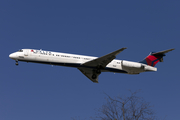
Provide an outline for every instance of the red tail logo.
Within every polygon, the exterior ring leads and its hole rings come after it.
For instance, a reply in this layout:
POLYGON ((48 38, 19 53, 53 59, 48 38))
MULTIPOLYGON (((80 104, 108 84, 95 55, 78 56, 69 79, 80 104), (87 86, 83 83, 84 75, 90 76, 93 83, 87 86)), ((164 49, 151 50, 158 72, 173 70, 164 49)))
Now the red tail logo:
POLYGON ((145 59, 148 65, 153 66, 153 67, 159 62, 162 57, 160 56, 156 56, 150 55, 145 58, 145 59))
POLYGON ((141 63, 146 64, 150 66, 154 66, 153 67, 159 62, 163 62, 163 56, 165 56, 165 52, 166 53, 170 51, 175 50, 173 49, 170 49, 166 50, 158 52, 151 52, 150 55, 149 55, 143 60, 138 63, 141 63))

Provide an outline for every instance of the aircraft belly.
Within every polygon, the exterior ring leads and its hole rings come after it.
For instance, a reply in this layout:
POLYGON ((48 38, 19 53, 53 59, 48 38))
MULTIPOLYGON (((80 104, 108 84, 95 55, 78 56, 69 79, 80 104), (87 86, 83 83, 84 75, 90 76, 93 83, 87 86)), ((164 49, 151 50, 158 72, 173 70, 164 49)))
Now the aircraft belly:
POLYGON ((101 71, 104 72, 108 72, 121 73, 127 73, 127 72, 121 69, 113 68, 109 67, 111 68, 107 67, 101 71))

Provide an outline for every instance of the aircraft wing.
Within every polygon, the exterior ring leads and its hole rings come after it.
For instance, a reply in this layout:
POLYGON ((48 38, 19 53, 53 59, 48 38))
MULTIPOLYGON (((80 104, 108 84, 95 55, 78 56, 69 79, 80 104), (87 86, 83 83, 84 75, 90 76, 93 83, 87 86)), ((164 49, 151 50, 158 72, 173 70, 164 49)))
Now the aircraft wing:
POLYGON ((108 63, 109 64, 114 58, 115 60, 116 56, 117 55, 125 49, 127 48, 122 48, 118 50, 113 52, 106 55, 93 60, 87 62, 81 65, 88 67, 90 68, 86 68, 82 67, 78 68, 82 73, 92 81, 96 83, 98 83, 98 76, 102 73, 99 71, 100 72, 95 71, 98 69, 102 69, 106 67, 108 63), (96 79, 93 79, 93 75, 94 77, 96 79))
POLYGON ((96 73, 97 77, 96 79, 92 79, 93 71, 93 69, 85 68, 78 68, 82 73, 92 81, 96 83, 98 83, 98 76, 101 74, 97 74, 96 73))
POLYGON ((87 62, 81 65, 92 67, 98 67, 105 68, 107 64, 109 64, 112 60, 116 58, 116 54, 117 55, 125 49, 127 48, 122 48, 118 50, 113 52, 106 55, 93 60, 87 62))

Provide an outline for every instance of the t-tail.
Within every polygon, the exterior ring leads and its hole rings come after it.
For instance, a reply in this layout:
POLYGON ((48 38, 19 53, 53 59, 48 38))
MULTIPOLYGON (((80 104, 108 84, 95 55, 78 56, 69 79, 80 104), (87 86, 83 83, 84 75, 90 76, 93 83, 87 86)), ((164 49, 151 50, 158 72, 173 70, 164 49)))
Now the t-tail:
POLYGON ((154 66, 153 67, 159 62, 163 62, 163 57, 166 55, 164 54, 170 51, 175 50, 173 49, 169 49, 167 50, 166 50, 158 52, 152 52, 143 60, 138 63, 141 63, 146 64, 150 66, 154 66))

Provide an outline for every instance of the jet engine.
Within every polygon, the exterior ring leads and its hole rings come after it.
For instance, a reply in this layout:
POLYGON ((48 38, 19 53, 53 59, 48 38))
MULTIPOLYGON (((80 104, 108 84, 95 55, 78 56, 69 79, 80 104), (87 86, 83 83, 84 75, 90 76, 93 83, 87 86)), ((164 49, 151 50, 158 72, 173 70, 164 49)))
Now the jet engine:
POLYGON ((144 70, 145 66, 140 63, 127 61, 123 60, 122 62, 121 60, 122 69, 128 72, 128 74, 139 74, 140 72, 144 72, 144 70))
POLYGON ((138 74, 142 72, 149 71, 157 71, 157 68, 151 66, 136 62, 132 62, 123 60, 122 62, 121 60, 121 63, 122 69, 128 72, 128 74, 138 74))

